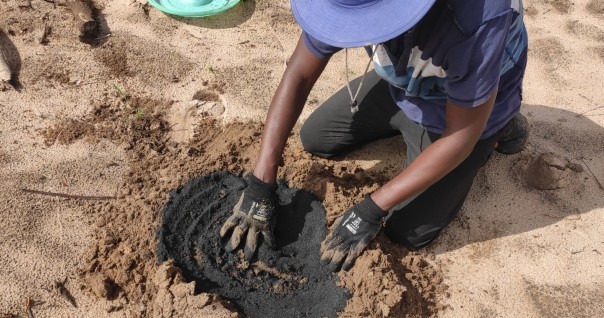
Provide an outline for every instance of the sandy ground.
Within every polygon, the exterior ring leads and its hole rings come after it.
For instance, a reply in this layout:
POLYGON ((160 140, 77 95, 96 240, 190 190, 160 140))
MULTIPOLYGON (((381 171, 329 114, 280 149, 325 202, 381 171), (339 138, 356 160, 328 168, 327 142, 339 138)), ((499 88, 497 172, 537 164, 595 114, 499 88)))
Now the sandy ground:
MULTIPOLYGON (((195 177, 220 169, 243 174, 252 168, 262 123, 272 95, 300 32, 290 13, 288 1, 245 1, 220 16, 204 19, 174 19, 138 1, 97 0, 93 3, 99 11, 100 36, 110 35, 90 45, 79 41, 71 13, 60 0, 54 3, 38 0, 0 0, 0 48, 17 77, 14 85, 0 84, 0 317, 27 317, 24 300, 29 296, 34 317, 237 317, 233 305, 215 295, 198 293, 174 265, 155 263, 155 232, 169 192, 195 177), (42 42, 45 26, 51 30, 42 42)), ((601 230, 604 219, 604 91, 600 87, 604 57, 604 0, 525 0, 526 20, 530 38, 529 64, 525 78, 523 111, 533 129, 527 150, 512 156, 494 155, 478 177, 460 216, 431 247, 414 253, 392 245, 380 235, 349 273, 342 275, 340 282, 354 293, 341 317, 402 317, 593 317, 604 316, 604 234, 601 230)), ((287 149, 280 176, 293 186, 310 190, 324 200, 329 222, 368 192, 398 172, 404 160, 404 145, 399 137, 381 141, 336 161, 319 160, 301 151, 296 128, 287 149)), ((299 123, 345 81, 343 55, 336 55, 310 96, 299 123)), ((367 58, 358 49, 354 73, 360 74, 367 58)))

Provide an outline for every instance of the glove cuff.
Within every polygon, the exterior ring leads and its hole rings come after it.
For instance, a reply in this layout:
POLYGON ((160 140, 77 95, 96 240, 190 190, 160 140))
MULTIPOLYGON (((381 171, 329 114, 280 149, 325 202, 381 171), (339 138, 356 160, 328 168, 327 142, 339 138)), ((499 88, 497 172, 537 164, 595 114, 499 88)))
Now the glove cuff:
POLYGON ((256 197, 263 198, 268 198, 274 195, 274 193, 277 187, 276 184, 272 184, 266 183, 254 176, 251 172, 248 176, 248 188, 251 193, 256 197))
POLYGON ((371 199, 370 195, 366 195, 364 200, 359 203, 356 207, 355 211, 360 218, 364 221, 376 225, 381 224, 384 218, 388 215, 388 211, 383 210, 371 199))

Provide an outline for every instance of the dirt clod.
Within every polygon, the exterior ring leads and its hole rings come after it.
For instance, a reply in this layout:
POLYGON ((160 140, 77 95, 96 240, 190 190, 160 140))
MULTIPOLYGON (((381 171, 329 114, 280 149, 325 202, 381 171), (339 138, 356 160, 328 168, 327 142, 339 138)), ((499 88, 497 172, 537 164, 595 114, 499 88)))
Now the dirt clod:
POLYGON ((182 276, 180 269, 174 266, 172 260, 162 264, 158 269, 153 279, 153 283, 158 290, 157 295, 153 302, 153 318, 181 317, 222 318, 228 318, 241 316, 234 311, 231 305, 218 297, 214 295, 205 293, 195 293, 195 282, 185 283, 182 276))
POLYGON ((98 297, 104 299, 112 300, 116 298, 119 292, 119 288, 110 278, 103 274, 101 273, 87 277, 87 284, 90 288, 93 293, 98 297))
POLYGON ((569 183, 572 172, 579 172, 583 171, 583 167, 576 163, 572 163, 567 159, 556 156, 550 153, 545 153, 535 157, 527 167, 525 171, 525 182, 531 187, 540 190, 553 190, 563 187, 569 183))

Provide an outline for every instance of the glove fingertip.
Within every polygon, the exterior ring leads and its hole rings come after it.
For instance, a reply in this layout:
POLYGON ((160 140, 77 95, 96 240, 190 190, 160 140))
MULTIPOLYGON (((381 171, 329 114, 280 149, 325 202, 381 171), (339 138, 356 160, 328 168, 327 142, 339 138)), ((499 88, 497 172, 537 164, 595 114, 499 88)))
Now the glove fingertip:
POLYGON ((332 272, 338 272, 340 268, 340 264, 338 263, 330 263, 328 266, 329 271, 332 272))
POLYGON ((248 261, 250 261, 254 255, 257 249, 257 244, 258 232, 253 226, 248 232, 248 234, 244 248, 244 259, 248 261))
POLYGON ((346 272, 349 271, 350 267, 351 269, 351 264, 347 263, 344 263, 341 268, 341 270, 346 272))
POLYGON ((343 239, 339 236, 332 236, 330 240, 327 242, 326 243, 326 249, 330 249, 334 250, 344 243, 344 239, 343 239))
POLYGON ((270 229, 268 230, 263 230, 262 233, 263 238, 265 243, 272 249, 276 249, 277 246, 275 237, 274 236, 271 230, 270 229))
POLYGON ((348 271, 352 266, 354 262, 354 261, 358 255, 355 255, 353 251, 351 250, 343 262, 341 269, 344 271, 348 271))
POLYGON ((225 245, 225 249, 227 252, 231 252, 234 250, 240 245, 242 237, 245 233, 248 230, 246 226, 239 226, 234 229, 230 239, 226 246, 225 245))
POLYGON ((227 226, 226 222, 221 228, 219 234, 221 238, 225 238, 226 234, 232 229, 232 226, 227 227, 227 226))
POLYGON ((233 246, 232 242, 230 240, 225 246, 225 251, 229 253, 233 251, 236 247, 237 246, 233 246))
POLYGON ((332 272, 337 272, 341 267, 343 261, 346 257, 348 253, 346 249, 336 249, 329 265, 329 269, 330 268, 332 272))
POLYGON ((323 258, 323 256, 320 260, 320 265, 324 266, 328 265, 331 261, 331 259, 329 258, 323 258))
POLYGON ((219 233, 222 238, 224 238, 226 234, 236 226, 239 224, 240 220, 241 219, 237 216, 235 215, 231 215, 225 222, 220 229, 219 233))
POLYGON ((356 260, 369 244, 369 240, 364 239, 355 246, 350 248, 349 254, 348 255, 342 267, 343 271, 348 271, 354 264, 356 260))
POLYGON ((245 248, 244 251, 244 260, 249 261, 253 258, 254 254, 255 251, 253 251, 247 248, 245 248))

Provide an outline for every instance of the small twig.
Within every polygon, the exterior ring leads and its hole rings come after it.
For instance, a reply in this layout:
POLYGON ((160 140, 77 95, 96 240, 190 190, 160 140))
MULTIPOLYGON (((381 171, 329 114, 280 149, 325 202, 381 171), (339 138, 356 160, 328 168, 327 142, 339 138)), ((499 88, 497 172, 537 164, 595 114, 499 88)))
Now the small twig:
POLYGON ((43 195, 61 197, 71 199, 94 200, 106 200, 117 199, 117 197, 113 196, 87 196, 75 195, 60 193, 44 191, 21 188, 20 190, 23 192, 43 195))
POLYGON ((125 93, 117 84, 113 83, 113 85, 116 90, 119 94, 125 106, 125 107, 129 109, 130 107, 128 100, 128 96, 125 93))
MULTIPOLYGON (((585 114, 598 109, 603 108, 604 108, 604 105, 600 106, 587 110, 576 115, 578 117, 585 114)), ((594 101, 585 96, 581 94, 578 95, 582 97, 591 103, 595 105, 597 105, 594 101)))
POLYGON ((597 249, 593 249, 592 251, 598 254, 598 255, 602 255, 597 249))
MULTIPOLYGON (((67 249, 65 244, 64 233, 64 229, 63 225, 61 221, 61 215, 58 213, 56 213, 56 217, 58 225, 60 237, 60 247, 62 250, 62 252, 67 254, 67 249)), ((65 264, 65 259, 61 258, 61 265, 62 272, 65 278, 62 283, 55 281, 54 286, 56 290, 57 288, 60 295, 63 295, 62 289, 66 290, 64 286, 67 281, 67 270, 65 264)), ((75 300, 68 291, 66 292, 67 296, 65 297, 74 307, 78 307, 75 304, 75 300)))
POLYGON ((30 298, 28 295, 26 298, 26 311, 28 315, 29 318, 34 318, 33 312, 32 311, 30 298))
POLYGON ((244 40, 246 41, 238 42, 238 44, 243 45, 241 44, 246 44, 250 42, 249 40, 244 40))
POLYGON ((109 33, 98 37, 94 39, 96 41, 107 38, 113 36, 111 35, 113 34, 109 33))
POLYGON ((572 251, 571 252, 572 255, 580 253, 585 251, 586 247, 584 247, 580 250, 572 251))
POLYGON ((120 95, 122 98, 126 99, 127 97, 125 93, 123 91, 118 85, 114 83, 113 85, 116 90, 120 95))
POLYGON ((69 88, 73 88, 82 87, 80 86, 95 84, 101 82, 98 80, 96 81, 86 82, 79 80, 78 80, 69 83, 73 86, 67 87, 69 88))
POLYGON ((596 104, 593 100, 589 98, 582 94, 578 94, 579 96, 585 99, 591 103, 594 104, 596 104))
POLYGON ((77 304, 74 297, 73 296, 65 286, 65 285, 67 281, 67 276, 62 282, 58 281, 55 281, 54 286, 62 297, 66 299, 73 307, 77 308, 77 304))
POLYGON ((589 166, 584 159, 581 159, 583 163, 584 163, 588 170, 594 178, 600 189, 604 191, 604 186, 602 184, 590 168, 589 166))
POLYGON ((595 110, 597 110, 604 107, 604 106, 600 106, 593 108, 585 111, 576 115, 578 117, 582 115, 586 115, 585 114, 595 110))

